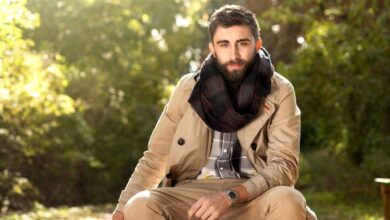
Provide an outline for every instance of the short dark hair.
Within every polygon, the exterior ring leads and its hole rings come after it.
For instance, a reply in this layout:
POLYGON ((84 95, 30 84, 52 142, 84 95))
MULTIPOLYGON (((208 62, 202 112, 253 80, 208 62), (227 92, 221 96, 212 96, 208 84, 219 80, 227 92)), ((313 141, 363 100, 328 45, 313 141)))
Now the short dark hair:
POLYGON ((243 7, 238 5, 225 5, 218 9, 211 15, 208 28, 211 42, 216 31, 217 27, 221 26, 224 27, 229 27, 237 25, 244 25, 249 26, 253 35, 255 39, 259 38, 259 34, 260 28, 254 13, 243 7))

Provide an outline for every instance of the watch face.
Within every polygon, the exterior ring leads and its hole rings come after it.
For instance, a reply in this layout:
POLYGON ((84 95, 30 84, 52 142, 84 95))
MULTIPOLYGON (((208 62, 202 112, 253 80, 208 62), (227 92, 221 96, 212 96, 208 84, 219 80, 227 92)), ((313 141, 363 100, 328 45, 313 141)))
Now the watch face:
POLYGON ((237 196, 236 192, 232 191, 229 191, 228 194, 229 197, 234 200, 235 198, 236 200, 237 196))

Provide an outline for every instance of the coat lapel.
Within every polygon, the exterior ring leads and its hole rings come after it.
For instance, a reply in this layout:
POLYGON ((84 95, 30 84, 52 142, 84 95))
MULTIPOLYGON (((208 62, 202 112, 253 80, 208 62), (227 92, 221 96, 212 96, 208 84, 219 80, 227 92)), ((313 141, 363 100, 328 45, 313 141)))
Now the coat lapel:
POLYGON ((266 98, 260 110, 261 114, 256 118, 244 127, 240 129, 237 133, 240 143, 243 148, 248 149, 256 136, 267 121, 272 115, 275 111, 275 105, 267 98, 266 98))

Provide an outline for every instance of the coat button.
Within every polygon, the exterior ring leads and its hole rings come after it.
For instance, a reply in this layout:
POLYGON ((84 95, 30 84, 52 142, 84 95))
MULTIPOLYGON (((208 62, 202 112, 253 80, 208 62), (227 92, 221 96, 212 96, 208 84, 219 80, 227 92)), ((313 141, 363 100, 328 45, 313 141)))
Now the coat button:
POLYGON ((252 150, 256 150, 257 146, 257 144, 256 143, 252 143, 251 146, 252 150))
POLYGON ((168 175, 167 173, 165 177, 168 179, 171 179, 172 177, 172 173, 168 173, 168 175))
POLYGON ((176 142, 180 145, 184 145, 185 144, 185 140, 182 138, 178 139, 178 142, 176 142))

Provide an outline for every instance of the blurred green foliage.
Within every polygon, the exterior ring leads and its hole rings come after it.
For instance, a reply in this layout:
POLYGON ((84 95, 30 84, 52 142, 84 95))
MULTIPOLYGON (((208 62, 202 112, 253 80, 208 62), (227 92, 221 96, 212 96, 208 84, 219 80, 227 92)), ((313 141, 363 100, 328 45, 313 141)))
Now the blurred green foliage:
POLYGON ((207 20, 213 10, 228 2, 246 6, 257 14, 265 47, 269 49, 279 72, 288 77, 295 86, 298 102, 302 112, 302 170, 298 187, 309 192, 332 193, 339 198, 378 198, 377 189, 372 182, 374 177, 390 175, 390 88, 389 58, 390 48, 390 2, 382 0, 377 1, 305 0, 242 1, 170 0, 165 1, 153 0, 72 0, 62 1, 42 0, 16 1, 0 1, 0 204, 2 211, 13 209, 29 209, 36 200, 48 205, 115 202, 147 144, 148 138, 174 84, 182 74, 196 69, 208 52, 207 20))
MULTIPOLYGON (((11 41, 4 45, 19 47, 26 45, 18 59, 26 65, 9 64, 11 69, 2 72, 5 84, 0 87, 7 98, 1 101, 3 112, 1 126, 3 132, 1 150, 1 168, 17 176, 26 177, 39 192, 39 200, 49 205, 62 204, 97 203, 115 200, 131 173, 139 157, 145 149, 149 135, 176 80, 189 69, 188 65, 191 60, 199 60, 204 33, 195 31, 200 28, 205 30, 205 24, 196 22, 204 15, 199 13, 201 2, 187 3, 167 0, 163 5, 160 1, 55 1, 32 1, 27 2, 17 1, 4 1, 1 6, 4 17, 11 17, 17 14, 8 8, 15 8, 26 20, 12 20, 3 23, 18 31, 17 37, 20 42, 11 41), (24 102, 15 104, 9 103, 23 98, 24 102), (13 135, 10 129, 15 126, 19 126, 13 135), (11 98, 12 90, 23 92, 23 94, 15 93, 11 98), (26 121, 21 122, 18 114, 23 115, 26 121), (13 139, 19 140, 18 145, 13 146, 13 139), (21 108, 20 114, 12 113, 21 108), (12 82, 5 83, 10 80, 17 82, 20 86, 12 82), (14 70, 23 67, 27 70, 14 70)), ((14 208, 7 195, 11 191, 7 187, 4 191, 4 209, 14 208)), ((11 54, 11 49, 5 48, 3 54, 11 54)), ((5 34, 4 39, 11 37, 5 34)), ((13 60, 17 57, 9 55, 13 60)), ((196 66, 196 61, 191 65, 196 66)), ((6 31, 6 27, 0 29, 6 31)))
POLYGON ((92 137, 75 100, 64 92, 69 82, 65 74, 67 67, 63 62, 62 57, 56 53, 45 53, 32 50, 33 42, 22 37, 22 29, 34 29, 39 23, 39 16, 24 8, 25 1, 1 1, 0 46, 0 139, 0 180, 0 198, 2 210, 10 208, 28 208, 34 200, 39 198, 46 201, 53 201, 61 193, 71 192, 79 176, 74 174, 78 166, 87 166, 94 157, 90 152, 92 137))
MULTIPOLYGON (((296 86, 297 95, 299 104, 303 110, 302 145, 303 149, 320 150, 309 158, 309 162, 304 173, 312 176, 305 184, 309 183, 324 190, 331 190, 345 193, 354 198, 374 198, 379 196, 373 182, 374 177, 390 175, 390 98, 390 71, 387 67, 390 55, 390 30, 388 25, 390 21, 390 3, 386 1, 321 1, 315 6, 311 5, 312 1, 302 1, 302 4, 293 4, 290 11, 285 11, 289 16, 297 19, 288 19, 280 22, 300 22, 302 27, 301 46, 296 50, 290 63, 280 63, 278 70, 291 78, 296 86), (295 11, 306 11, 307 13, 299 15, 295 11), (317 172, 322 175, 312 174, 317 172)), ((276 7, 269 11, 270 15, 281 10, 276 7)))

